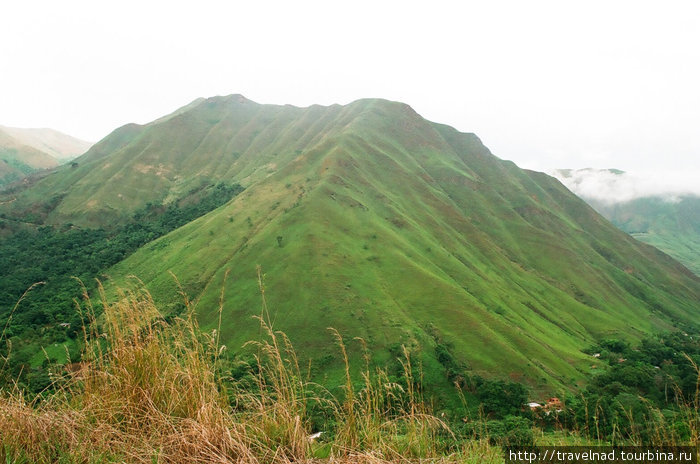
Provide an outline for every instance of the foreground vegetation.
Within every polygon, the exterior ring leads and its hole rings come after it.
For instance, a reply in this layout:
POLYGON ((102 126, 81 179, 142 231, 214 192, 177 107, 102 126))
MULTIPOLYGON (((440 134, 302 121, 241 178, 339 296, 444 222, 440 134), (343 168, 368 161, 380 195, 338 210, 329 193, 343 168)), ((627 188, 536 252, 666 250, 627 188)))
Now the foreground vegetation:
MULTIPOLYGON (((261 278, 263 305, 258 318, 262 338, 245 345, 245 356, 231 356, 219 341, 219 329, 204 333, 198 326, 194 306, 183 293, 184 312, 178 317, 165 317, 145 290, 123 292, 110 304, 100 287, 102 304, 95 308, 85 290, 80 306, 82 361, 68 365, 50 364, 50 386, 34 395, 19 386, 3 389, 0 398, 0 450, 8 462, 183 462, 222 463, 355 462, 380 463, 422 459, 432 462, 502 462, 502 446, 541 444, 697 444, 699 419, 698 412, 698 345, 689 334, 669 334, 669 341, 645 342, 641 349, 609 339, 590 349, 602 365, 611 364, 582 394, 564 399, 564 410, 543 409, 532 412, 522 406, 529 392, 520 384, 458 374, 459 366, 451 359, 448 347, 439 348, 438 358, 452 367, 452 379, 461 392, 462 406, 449 414, 435 414, 422 389, 420 371, 415 368, 410 351, 402 347, 399 377, 375 366, 363 340, 364 364, 358 376, 353 376, 343 335, 330 329, 345 366, 345 380, 338 394, 310 381, 286 335, 272 329, 261 278), (647 362, 660 362, 668 376, 661 397, 659 379, 644 370, 647 362), (630 357, 620 363, 620 354, 630 357)), ((0 362, 4 374, 9 357, 5 355, 0 362)), ((221 318, 224 294, 217 312, 221 318)))
MULTIPOLYGON (((99 324, 89 298, 80 308, 85 318, 83 362, 71 366, 71 372, 54 372, 55 390, 29 401, 21 390, 5 392, 0 400, 0 447, 9 462, 294 462, 326 457, 332 462, 359 462, 378 463, 414 457, 434 457, 439 462, 485 462, 499 460, 499 450, 482 441, 459 445, 446 423, 431 415, 412 386, 413 370, 409 356, 403 360, 407 385, 388 384, 385 372, 368 368, 362 373, 363 386, 358 391, 348 373, 343 399, 336 398, 321 387, 305 381, 294 352, 285 336, 270 329, 264 310, 259 321, 266 336, 249 347, 257 363, 244 369, 251 373, 238 381, 222 377, 229 367, 222 356, 225 347, 218 345, 218 332, 202 333, 197 325, 192 306, 186 299, 187 313, 167 323, 146 292, 123 294, 119 302, 105 305, 99 324), (317 439, 312 439, 317 418, 335 424, 317 439)), ((340 351, 346 353, 342 336, 335 332, 340 351)))

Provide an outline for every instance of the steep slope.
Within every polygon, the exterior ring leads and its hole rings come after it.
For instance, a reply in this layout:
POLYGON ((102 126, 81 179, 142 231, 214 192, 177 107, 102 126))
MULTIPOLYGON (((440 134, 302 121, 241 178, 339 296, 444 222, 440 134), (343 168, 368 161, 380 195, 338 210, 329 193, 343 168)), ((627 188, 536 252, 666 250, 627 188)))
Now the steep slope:
MULTIPOLYGON (((202 323, 215 328, 217 305, 225 272, 231 273, 226 285, 222 337, 234 351, 259 332, 252 315, 261 314, 255 265, 263 267, 273 326, 287 332, 305 357, 315 358, 320 374, 339 360, 326 327, 335 327, 348 337, 361 336, 371 345, 376 362, 390 362, 399 343, 407 346, 419 356, 429 382, 437 382, 443 371, 432 350, 438 342, 447 346, 473 370, 526 380, 538 388, 568 385, 587 374, 591 361, 580 351, 595 339, 607 337, 635 338, 676 323, 699 323, 700 279, 666 255, 623 234, 552 177, 523 170, 490 154, 476 136, 426 121, 406 105, 379 100, 361 100, 346 106, 300 108, 255 104, 236 96, 210 99, 162 123, 134 130, 135 137, 110 154, 98 157, 95 147, 80 164, 103 163, 98 171, 115 170, 93 193, 98 201, 108 201, 104 194, 114 181, 129 182, 127 174, 154 182, 140 191, 167 196, 196 182, 182 173, 201 179, 234 178, 249 187, 232 202, 148 245, 109 271, 115 282, 124 284, 126 275, 139 275, 159 300, 173 303, 175 286, 168 272, 176 274, 187 292, 198 299, 202 323), (130 161, 125 166, 117 165, 121 155, 130 161), (205 135, 192 141, 194 132, 205 135)), ((74 191, 68 190, 52 219, 72 213, 66 205, 74 191)), ((86 171, 74 184, 84 187, 95 173, 86 171)))
POLYGON ((618 199, 614 196, 605 197, 605 192, 625 194, 628 189, 634 193, 634 186, 625 186, 623 171, 586 169, 584 170, 557 170, 553 174, 605 217, 622 230, 642 241, 658 248, 681 262, 696 274, 700 276, 700 196, 689 193, 659 191, 653 194, 641 194, 637 193, 636 197, 618 199), (601 186, 603 191, 594 196, 596 186, 601 186))
POLYGON ((342 110, 340 106, 325 108, 319 106, 302 109, 290 106, 263 106, 250 101, 239 95, 196 101, 170 115, 143 126, 131 124, 118 129, 94 146, 70 166, 63 166, 50 175, 38 180, 29 188, 9 194, 12 208, 3 212, 18 218, 41 209, 48 212, 43 219, 48 224, 73 223, 83 225, 106 226, 127 217, 150 201, 167 202, 183 196, 193 189, 222 180, 239 182, 248 185, 274 172, 278 166, 287 163, 315 138, 322 138, 332 129, 327 125, 338 122, 333 117, 342 110), (37 207, 48 204, 48 208, 37 207))

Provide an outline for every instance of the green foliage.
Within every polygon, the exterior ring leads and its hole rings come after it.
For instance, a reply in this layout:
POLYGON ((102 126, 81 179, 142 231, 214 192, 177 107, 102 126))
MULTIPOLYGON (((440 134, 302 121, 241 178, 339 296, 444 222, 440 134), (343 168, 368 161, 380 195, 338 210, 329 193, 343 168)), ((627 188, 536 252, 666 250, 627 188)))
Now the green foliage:
POLYGON ((94 280, 102 272, 123 259, 145 244, 224 204, 243 189, 238 185, 218 184, 200 193, 198 201, 182 204, 160 205, 150 204, 134 214, 132 221, 112 232, 101 229, 84 229, 68 226, 59 229, 47 226, 33 230, 22 230, 0 241, 0 320, 5 329, 3 342, 10 340, 13 346, 11 351, 5 342, 0 347, 0 356, 9 356, 9 377, 3 381, 18 380, 34 392, 41 391, 47 384, 47 369, 37 366, 32 356, 40 347, 75 340, 81 330, 82 320, 75 307, 74 299, 82 293, 80 281, 92 288, 94 280), (37 282, 44 283, 29 292, 13 312, 15 305, 27 288, 37 282))
POLYGON ((690 432, 687 415, 688 410, 697 408, 696 399, 699 374, 697 367, 700 361, 700 338, 698 332, 690 333, 677 331, 644 339, 636 346, 617 340, 604 340, 588 349, 588 353, 600 353, 599 359, 607 363, 607 367, 591 379, 587 387, 577 395, 571 395, 565 400, 566 408, 557 418, 557 422, 570 429, 583 431, 588 437, 610 441, 638 440, 646 444, 670 439, 685 440, 690 432))
POLYGON ((500 418, 504 418, 508 416, 519 415, 528 401, 528 390, 523 384, 519 383, 500 380, 490 380, 482 378, 478 376, 473 376, 473 387, 484 411, 489 417, 500 418))
POLYGON ((533 429, 534 425, 531 419, 521 416, 508 415, 499 420, 477 421, 469 422, 461 427, 461 433, 474 439, 485 440, 494 445, 505 447, 514 447, 531 446, 535 444, 533 429))
POLYGON ((530 446, 534 445, 533 425, 531 420, 523 417, 508 415, 501 421, 488 421, 487 425, 488 433, 488 437, 492 444, 497 444, 503 447, 515 447, 530 446))

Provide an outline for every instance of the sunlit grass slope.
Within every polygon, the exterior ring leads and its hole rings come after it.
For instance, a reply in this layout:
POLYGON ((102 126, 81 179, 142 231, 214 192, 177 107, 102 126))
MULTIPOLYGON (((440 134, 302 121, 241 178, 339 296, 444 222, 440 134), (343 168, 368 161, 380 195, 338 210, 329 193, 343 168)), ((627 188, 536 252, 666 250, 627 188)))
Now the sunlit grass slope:
MULTIPOLYGON (((361 100, 345 106, 299 108, 256 104, 237 96, 209 99, 151 126, 121 128, 131 134, 116 142, 108 138, 84 156, 72 179, 57 175, 44 179, 41 189, 63 182, 67 192, 49 218, 70 217, 89 222, 134 208, 153 197, 167 198, 205 179, 236 179, 248 188, 228 204, 146 246, 109 272, 118 283, 131 273, 142 278, 157 300, 167 303, 173 295, 172 271, 203 307, 216 307, 224 274, 228 269, 221 339, 234 351, 258 332, 253 317, 260 309, 256 265, 264 268, 274 327, 288 333, 303 358, 313 358, 312 368, 320 379, 340 364, 326 328, 333 326, 347 337, 362 336, 372 348, 374 360, 381 363, 393 357, 392 350, 401 343, 420 354, 427 383, 444 382, 444 374, 432 351, 437 342, 452 345, 455 356, 475 372, 527 381, 539 390, 571 385, 588 373, 590 362, 580 350, 601 337, 633 338, 676 323, 697 323, 700 280, 669 257, 619 231, 550 176, 523 170, 490 154, 476 136, 424 120, 407 105, 380 100, 361 100)), ((202 324, 215 327, 218 314, 202 313, 202 324)))

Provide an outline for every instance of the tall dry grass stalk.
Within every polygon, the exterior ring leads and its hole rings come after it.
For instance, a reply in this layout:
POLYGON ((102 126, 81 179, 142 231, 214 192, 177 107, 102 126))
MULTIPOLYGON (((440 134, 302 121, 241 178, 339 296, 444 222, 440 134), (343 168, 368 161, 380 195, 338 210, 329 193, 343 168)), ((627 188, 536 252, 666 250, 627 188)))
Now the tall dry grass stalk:
MULTIPOLYGON (((54 393, 29 402, 18 389, 0 394, 0 450, 10 462, 30 462, 227 463, 285 463, 296 462, 365 463, 408 462, 412 458, 431 459, 425 462, 497 462, 498 449, 472 442, 460 450, 444 446, 445 436, 454 439, 446 424, 431 415, 414 388, 412 364, 407 350, 403 362, 406 386, 389 382, 385 370, 371 370, 365 344, 365 365, 359 389, 355 388, 342 336, 333 330, 345 363, 346 381, 342 398, 337 398, 302 375, 296 353, 287 337, 271 327, 260 274, 263 303, 260 318, 262 338, 250 344, 255 352, 254 383, 224 381, 221 376, 222 348, 219 343, 219 329, 206 334, 198 326, 192 302, 183 294, 185 313, 171 320, 163 317, 147 290, 120 291, 115 302, 108 302, 101 284, 98 289, 102 310, 98 312, 85 291, 78 308, 84 320, 82 361, 54 379, 54 393), (320 444, 310 442, 312 407, 321 408, 337 426, 320 444), (320 449, 327 451, 323 462, 315 459, 320 449), (490 459, 474 460, 476 455, 490 459)), ((218 310, 221 317, 223 292, 218 310)))
POLYGON ((346 347, 340 332, 330 328, 342 353, 345 369, 344 399, 336 410, 339 426, 335 442, 335 450, 341 455, 349 450, 361 449, 382 450, 382 456, 395 460, 408 459, 438 458, 446 453, 445 438, 451 438, 453 443, 456 441, 448 425, 431 414, 426 404, 421 401, 415 389, 414 377, 409 352, 403 348, 404 359, 400 360, 406 385, 390 382, 387 372, 378 368, 373 371, 370 367, 369 352, 363 339, 355 339, 362 344, 365 362, 365 368, 361 373, 362 385, 361 390, 356 390, 352 378, 346 347))
MULTIPOLYGON (((37 462, 50 462, 57 456, 65 455, 78 462, 87 462, 113 455, 130 462, 181 462, 230 462, 241 459, 255 462, 244 430, 228 412, 227 392, 217 384, 214 375, 216 346, 198 329, 189 301, 186 316, 167 324, 146 291, 121 292, 116 303, 105 303, 99 324, 90 300, 86 297, 81 308, 85 317, 83 362, 56 382, 57 392, 41 403, 28 404, 19 396, 3 398, 2 423, 13 424, 9 431, 0 431, 0 439, 6 449, 14 450, 37 462)), ((100 285, 99 291, 104 303, 104 292, 100 285)))

